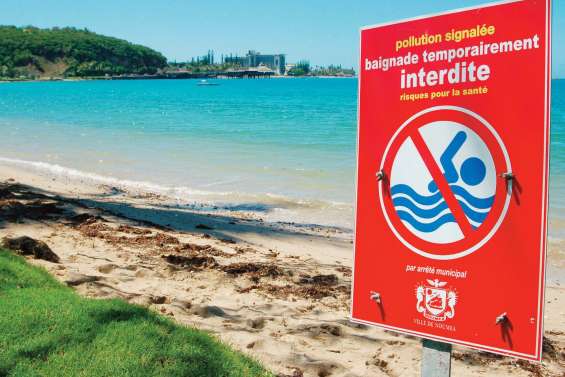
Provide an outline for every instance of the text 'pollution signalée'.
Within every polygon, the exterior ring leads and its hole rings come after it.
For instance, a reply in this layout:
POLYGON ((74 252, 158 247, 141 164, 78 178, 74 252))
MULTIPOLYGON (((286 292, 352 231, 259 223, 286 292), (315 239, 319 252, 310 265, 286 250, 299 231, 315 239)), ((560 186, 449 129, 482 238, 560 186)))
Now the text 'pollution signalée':
POLYGON ((548 179, 550 52, 549 1, 524 0, 506 2, 365 28, 361 32, 356 230, 352 314, 353 320, 419 336, 533 360, 541 360, 548 179))

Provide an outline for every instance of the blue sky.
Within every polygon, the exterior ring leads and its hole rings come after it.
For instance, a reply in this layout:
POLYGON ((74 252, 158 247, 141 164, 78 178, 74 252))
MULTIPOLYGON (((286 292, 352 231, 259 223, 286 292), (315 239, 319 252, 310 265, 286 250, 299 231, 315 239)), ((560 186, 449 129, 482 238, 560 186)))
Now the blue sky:
MULTIPOLYGON (((151 47, 163 53, 168 59, 181 61, 213 49, 218 53, 241 53, 253 49, 266 53, 286 53, 289 62, 307 58, 313 65, 341 64, 345 66, 357 66, 358 56, 358 30, 361 26, 490 2, 478 0, 296 0, 279 1, 259 0, 232 1, 224 0, 207 1, 153 0, 2 0, 0 11, 0 24, 20 25, 33 25, 42 27, 65 26, 85 27, 96 32, 121 38, 151 47)), ((553 0, 553 76, 565 78, 565 0, 553 0)))

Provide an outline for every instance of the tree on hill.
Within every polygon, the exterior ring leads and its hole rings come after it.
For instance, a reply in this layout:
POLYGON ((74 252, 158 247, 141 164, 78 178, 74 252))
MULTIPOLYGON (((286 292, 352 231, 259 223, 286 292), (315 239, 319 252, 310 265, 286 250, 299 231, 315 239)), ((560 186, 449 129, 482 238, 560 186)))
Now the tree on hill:
POLYGON ((0 76, 7 77, 65 76, 78 77, 129 74, 151 74, 166 66, 166 59, 162 54, 144 46, 138 45, 116 38, 99 35, 86 29, 82 30, 68 27, 64 28, 41 29, 33 27, 0 26, 0 76))
POLYGON ((308 75, 310 72, 310 65, 309 61, 305 60, 302 60, 297 62, 293 68, 289 70, 288 75, 291 76, 301 76, 308 75))

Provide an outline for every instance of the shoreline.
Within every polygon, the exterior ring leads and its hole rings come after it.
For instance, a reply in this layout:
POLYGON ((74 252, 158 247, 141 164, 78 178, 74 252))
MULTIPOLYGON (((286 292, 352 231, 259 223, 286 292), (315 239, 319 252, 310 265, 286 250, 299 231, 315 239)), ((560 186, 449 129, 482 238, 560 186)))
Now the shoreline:
POLYGON ((42 187, 53 187, 58 190, 65 189, 52 182, 63 182, 74 191, 88 193, 108 189, 135 197, 152 197, 160 200, 160 204, 172 207, 189 209, 196 212, 214 215, 227 215, 258 220, 285 226, 290 225, 303 228, 322 228, 329 231, 342 234, 345 239, 353 240, 353 230, 351 225, 353 220, 353 208, 351 204, 327 200, 299 198, 270 193, 262 194, 257 193, 210 191, 181 186, 170 186, 153 182, 124 179, 87 172, 51 163, 0 157, 0 169, 6 169, 17 175, 22 174, 42 187), (340 220, 314 221, 322 219, 326 220, 326 213, 333 219, 340 215, 352 217, 348 220, 340 220))
MULTIPOLYGON (((350 203, 319 199, 301 198, 269 193, 263 194, 256 193, 211 191, 181 186, 175 186, 147 181, 125 179, 88 172, 47 162, 24 160, 0 156, 0 169, 18 175, 22 174, 42 186, 63 188, 50 182, 63 181, 75 191, 88 193, 103 191, 108 189, 135 197, 148 197, 159 198, 162 204, 172 207, 185 207, 195 211, 212 215, 231 215, 279 224, 307 228, 322 228, 332 232, 343 234, 344 238, 353 240, 354 203, 350 203), (277 205, 286 205, 294 209, 304 209, 303 215, 309 211, 323 212, 338 208, 342 211, 351 211, 351 226, 336 223, 304 221, 307 216, 298 218, 277 216, 274 221, 268 213, 274 209, 289 209, 285 207, 278 208, 277 205), (264 207, 269 207, 266 211, 264 207), (256 208, 251 203, 255 204, 256 208)), ((548 244, 565 244, 565 220, 561 213, 561 207, 552 207, 551 202, 548 214, 548 244)))
POLYGON ((303 224, 292 222, 268 222, 259 214, 248 211, 237 211, 223 210, 214 206, 204 207, 189 205, 180 205, 176 199, 143 188, 121 187, 105 184, 98 184, 81 178, 75 179, 65 175, 38 174, 36 172, 14 167, 9 167, 0 161, 0 181, 13 181, 65 198, 79 200, 90 207, 107 211, 130 220, 146 221, 157 226, 184 231, 198 230, 197 226, 203 222, 212 229, 205 229, 212 235, 218 235, 222 237, 229 237, 252 244, 268 244, 274 248, 293 249, 297 242, 307 242, 310 250, 308 256, 313 257, 316 252, 340 259, 342 263, 350 258, 352 251, 353 235, 351 231, 336 227, 311 224, 303 224), (251 233, 248 228, 252 228, 251 233))
MULTIPOLYGON (((195 80, 206 79, 221 80, 242 79, 253 79, 264 78, 266 77, 230 77, 222 75, 222 73, 209 75, 205 74, 192 74, 185 77, 177 75, 179 74, 172 72, 168 74, 152 75, 113 76, 109 77, 98 76, 88 77, 57 77, 33 79, 0 79, 0 83, 42 82, 67 82, 90 81, 120 81, 149 80, 195 80)), ((308 78, 337 79, 357 79, 359 76, 344 76, 312 75, 298 76, 276 75, 272 75, 265 78, 277 79, 299 79, 308 78)))
MULTIPOLYGON (((349 298, 351 281, 352 241, 321 227, 303 228, 287 224, 271 224, 260 219, 197 212, 169 206, 158 196, 117 191, 108 186, 83 184, 55 177, 48 178, 0 164, 0 208, 4 216, 0 217, 0 238, 26 236, 45 242, 60 258, 60 264, 34 259, 29 261, 45 268, 59 280, 73 286, 81 295, 97 298, 118 298, 150 308, 183 324, 210 331, 223 341, 259 360, 276 373, 289 376, 299 372, 308 377, 323 375, 340 376, 391 375, 418 376, 420 360, 420 341, 415 338, 349 322, 349 298)), ((565 315, 561 310, 565 296, 563 281, 556 275, 555 282, 548 281, 545 321, 547 348, 543 364, 521 362, 460 347, 454 348, 453 371, 465 377, 487 372, 490 376, 528 376, 534 370, 545 376, 558 375, 565 345, 565 315)), ((552 270, 563 273, 564 248, 550 250, 549 261, 552 270)))

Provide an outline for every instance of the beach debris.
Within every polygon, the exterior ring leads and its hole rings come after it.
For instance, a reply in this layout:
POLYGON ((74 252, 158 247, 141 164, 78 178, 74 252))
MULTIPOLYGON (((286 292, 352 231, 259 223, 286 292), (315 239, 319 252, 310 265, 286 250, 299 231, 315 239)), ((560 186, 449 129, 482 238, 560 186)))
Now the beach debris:
POLYGON ((516 363, 520 368, 531 373, 531 376, 536 377, 544 377, 545 373, 544 375, 541 365, 541 364, 536 363, 524 360, 517 360, 516 363))
POLYGON ((351 277, 352 275, 352 270, 350 267, 340 266, 341 267, 337 267, 336 270, 337 272, 341 272, 342 273, 344 277, 351 277))
POLYGON ((149 297, 149 300, 151 304, 158 304, 158 305, 162 304, 166 304, 170 303, 170 299, 166 296, 164 296, 158 295, 154 296, 153 295, 149 297))
POLYGON ((261 317, 253 319, 248 319, 247 322, 247 324, 250 328, 255 329, 263 329, 265 325, 265 318, 261 317))
POLYGON ((107 224, 103 223, 97 222, 86 222, 77 226, 78 229, 84 236, 94 238, 100 238, 105 239, 106 235, 102 232, 111 231, 114 229, 107 224))
POLYGON ((319 300, 328 297, 336 298, 340 295, 343 296, 349 294, 350 289, 344 286, 340 286, 334 287, 314 285, 306 286, 300 286, 287 284, 285 285, 259 284, 255 284, 245 288, 238 289, 238 293, 247 293, 255 290, 266 293, 275 297, 283 299, 287 299, 292 296, 308 299, 319 300))
POLYGON ((195 226, 196 229, 209 230, 213 230, 214 228, 205 224, 200 223, 195 226))
POLYGON ((236 244, 237 242, 235 240, 227 238, 223 238, 223 239, 218 240, 223 243, 230 244, 236 244))
POLYGON ((219 256, 230 255, 218 249, 217 249, 212 246, 207 244, 203 245, 200 245, 192 243, 182 243, 180 246, 176 247, 174 251, 181 253, 182 252, 205 252, 208 254, 215 256, 219 256))
POLYGON ((2 242, 2 246, 10 250, 15 251, 22 255, 33 255, 35 259, 40 259, 55 263, 59 263, 60 259, 58 255, 54 253, 46 243, 26 236, 14 238, 5 237, 2 242))
POLYGON ((86 283, 95 282, 101 279, 99 278, 101 277, 97 276, 87 275, 75 273, 70 273, 65 281, 66 284, 70 286, 77 286, 86 283))
POLYGON ((157 234, 150 236, 140 237, 136 237, 135 240, 139 243, 146 243, 156 244, 157 246, 161 246, 173 244, 180 244, 180 242, 177 237, 172 236, 162 233, 157 233, 157 234))
POLYGON ((0 199, 12 199, 18 197, 8 188, 10 187, 0 187, 0 199))
POLYGON ((321 335, 331 335, 337 337, 342 336, 342 331, 341 326, 324 323, 317 325, 303 325, 299 326, 295 329, 289 331, 290 334, 297 333, 302 333, 307 332, 313 337, 317 337, 321 335))
POLYGON ((62 213, 65 211, 60 207, 60 203, 54 201, 39 199, 23 202, 19 200, 11 199, 0 200, 0 218, 10 221, 17 221, 25 219, 36 220, 43 220, 62 213))
POLYGON ((209 256, 205 256, 195 255, 185 256, 169 254, 162 256, 168 263, 185 268, 192 271, 199 270, 206 268, 212 268, 218 266, 215 258, 209 256))
POLYGON ((364 363, 367 365, 372 365, 376 366, 376 367, 387 375, 389 375, 390 371, 388 366, 388 362, 380 358, 378 354, 377 355, 373 355, 372 358, 364 363))
POLYGON ((100 189, 101 187, 105 192, 105 194, 103 195, 110 196, 119 195, 123 195, 127 194, 127 191, 121 188, 115 186, 105 185, 100 185, 100 189))
POLYGON ((88 213, 80 213, 82 214, 75 215, 69 218, 68 220, 74 225, 90 224, 95 222, 98 221, 106 221, 102 217, 93 215, 88 213))
MULTIPOLYGON (((279 373, 275 376, 277 377, 304 377, 304 372, 300 369, 295 367, 291 375, 279 373)), ((255 342, 253 342, 253 347, 255 344, 255 342)), ((250 348, 249 346, 248 348, 250 348)))
POLYGON ((132 227, 128 225, 121 225, 117 227, 113 227, 98 221, 93 222, 85 222, 77 227, 82 234, 88 237, 102 239, 114 245, 135 246, 151 246, 160 248, 171 245, 179 245, 180 241, 175 237, 164 233, 158 232, 154 234, 150 231, 139 228, 132 227))
POLYGON ((301 275, 300 281, 299 279, 300 284, 311 284, 325 286, 334 286, 338 284, 338 277, 334 274, 330 274, 326 275, 316 275, 311 277, 308 275, 301 275))
POLYGON ((246 246, 244 247, 238 246, 233 249, 239 254, 250 253, 258 253, 258 251, 252 247, 246 246))
POLYGON ((123 224, 121 224, 116 230, 119 232, 130 234, 139 235, 145 235, 150 234, 153 232, 151 230, 143 228, 135 227, 129 225, 123 224))
POLYGON ((242 262, 238 263, 234 263, 223 267, 222 270, 228 274, 233 276, 246 275, 250 275, 253 277, 275 277, 283 275, 284 271, 276 265, 263 263, 242 262))
POLYGON ((495 354, 491 354, 486 352, 480 351, 464 351, 452 350, 452 358, 455 360, 460 361, 468 365, 483 366, 487 365, 503 358, 503 356, 495 354))
POLYGON ((102 273, 107 274, 113 271, 116 267, 116 265, 109 263, 111 264, 104 264, 97 267, 97 270, 102 273))
MULTIPOLYGON (((553 341, 549 337, 544 336, 542 346, 543 355, 545 359, 560 361, 562 362, 565 361, 565 347, 560 347, 553 341)), ((549 333, 551 334, 551 330, 549 333)))
POLYGON ((228 316, 226 312, 224 310, 217 306, 209 305, 193 305, 190 309, 190 313, 196 315, 197 315, 203 318, 207 318, 211 316, 224 317, 228 316))
POLYGON ((318 377, 328 377, 332 375, 333 374, 332 370, 336 368, 337 366, 333 364, 329 363, 322 363, 320 366, 316 375, 318 377))

